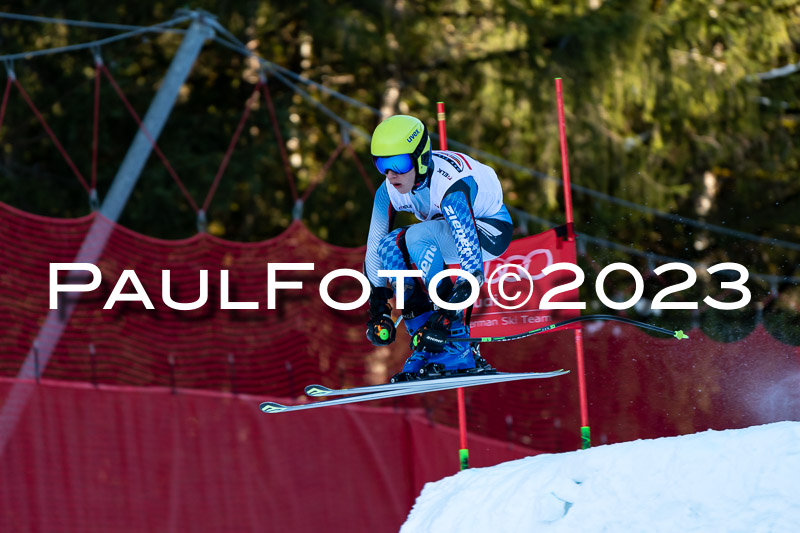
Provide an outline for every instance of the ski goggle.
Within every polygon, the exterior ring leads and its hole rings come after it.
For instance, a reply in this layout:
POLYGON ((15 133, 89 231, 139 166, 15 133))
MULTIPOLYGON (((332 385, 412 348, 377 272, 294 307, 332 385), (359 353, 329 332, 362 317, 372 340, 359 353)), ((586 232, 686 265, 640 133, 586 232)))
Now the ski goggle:
POLYGON ((373 157, 374 163, 381 174, 385 175, 387 171, 391 170, 399 174, 404 174, 410 171, 414 168, 414 162, 409 154, 402 154, 398 155, 385 157, 373 157))

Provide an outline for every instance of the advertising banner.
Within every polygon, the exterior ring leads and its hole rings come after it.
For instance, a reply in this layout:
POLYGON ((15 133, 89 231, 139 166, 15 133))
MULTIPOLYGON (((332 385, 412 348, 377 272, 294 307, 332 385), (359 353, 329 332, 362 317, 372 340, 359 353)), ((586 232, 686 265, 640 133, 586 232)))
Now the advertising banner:
POLYGON ((564 288, 575 279, 575 274, 566 270, 558 270, 544 276, 542 269, 557 263, 576 263, 575 241, 566 241, 566 227, 559 227, 536 235, 512 241, 508 250, 500 257, 484 264, 486 280, 481 289, 481 295, 474 307, 471 322, 471 336, 503 336, 521 333, 580 315, 580 311, 575 309, 542 309, 542 297, 552 290, 548 299, 551 303, 578 302, 578 288, 564 288))

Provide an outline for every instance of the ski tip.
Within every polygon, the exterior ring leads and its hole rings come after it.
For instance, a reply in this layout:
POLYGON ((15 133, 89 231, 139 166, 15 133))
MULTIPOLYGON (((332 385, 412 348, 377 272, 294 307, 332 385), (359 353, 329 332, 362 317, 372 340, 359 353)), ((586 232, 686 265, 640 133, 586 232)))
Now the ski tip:
POLYGON ((688 335, 684 334, 685 333, 681 330, 676 330, 674 333, 674 337, 678 339, 689 339, 688 335))
POLYGON ((289 408, 288 407, 278 403, 272 402, 264 402, 260 404, 260 409, 265 413, 277 413, 285 411, 289 408))
POLYGON ((326 396, 333 390, 329 388, 319 385, 312 384, 307 386, 304 390, 306 395, 314 397, 326 396))

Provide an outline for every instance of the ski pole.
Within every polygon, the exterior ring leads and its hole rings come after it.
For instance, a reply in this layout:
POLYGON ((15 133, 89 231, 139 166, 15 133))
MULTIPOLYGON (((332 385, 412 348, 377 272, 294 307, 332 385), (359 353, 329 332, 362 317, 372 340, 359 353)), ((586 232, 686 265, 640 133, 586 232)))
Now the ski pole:
POLYGON ((574 323, 586 321, 597 320, 617 321, 668 335, 680 339, 688 339, 689 337, 681 330, 670 330, 638 321, 618 316, 598 314, 599 315, 586 315, 566 320, 526 332, 513 335, 496 337, 474 337, 467 338, 449 337, 447 341, 460 342, 498 342, 515 340, 554 330, 574 323))

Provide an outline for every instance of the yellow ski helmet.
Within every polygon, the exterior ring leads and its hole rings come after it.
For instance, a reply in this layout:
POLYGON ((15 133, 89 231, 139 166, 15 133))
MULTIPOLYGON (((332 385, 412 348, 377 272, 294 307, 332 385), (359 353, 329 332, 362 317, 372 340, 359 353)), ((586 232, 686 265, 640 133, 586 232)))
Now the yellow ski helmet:
POLYGON ((386 119, 378 125, 373 134, 371 144, 371 152, 375 165, 383 175, 389 168, 401 173, 409 171, 408 165, 416 169, 415 189, 433 175, 433 165, 430 139, 426 127, 422 121, 414 117, 406 115, 396 115, 386 119), (408 154, 409 158, 394 158, 408 154))

